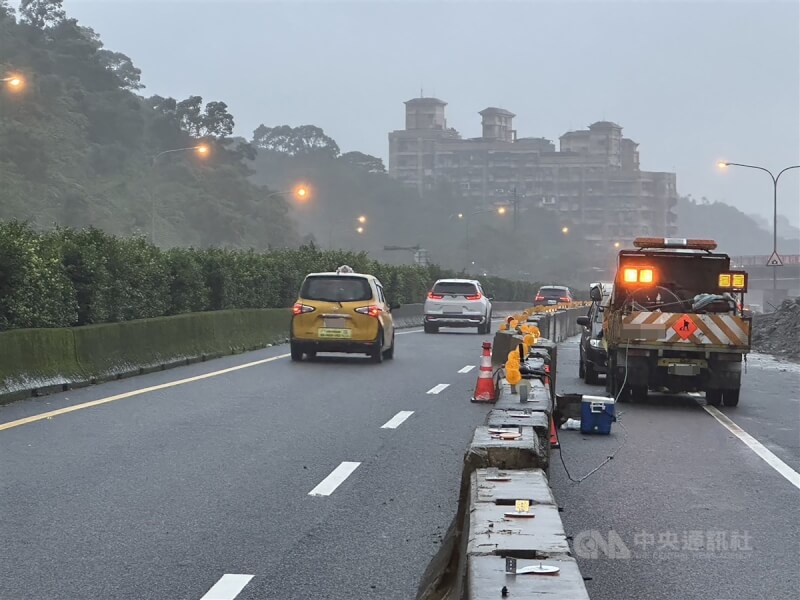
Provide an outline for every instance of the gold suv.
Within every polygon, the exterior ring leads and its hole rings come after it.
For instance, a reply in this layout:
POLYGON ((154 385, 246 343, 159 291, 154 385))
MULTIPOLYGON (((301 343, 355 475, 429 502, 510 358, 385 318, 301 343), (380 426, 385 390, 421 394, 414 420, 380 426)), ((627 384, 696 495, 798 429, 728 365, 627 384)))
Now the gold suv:
POLYGON ((290 340, 292 361, 301 361, 305 355, 313 359, 318 352, 364 353, 370 356, 374 363, 393 358, 395 341, 394 323, 391 313, 392 307, 387 302, 382 285, 378 279, 372 275, 356 273, 346 265, 335 272, 308 274, 302 285, 298 299, 293 308, 290 340))

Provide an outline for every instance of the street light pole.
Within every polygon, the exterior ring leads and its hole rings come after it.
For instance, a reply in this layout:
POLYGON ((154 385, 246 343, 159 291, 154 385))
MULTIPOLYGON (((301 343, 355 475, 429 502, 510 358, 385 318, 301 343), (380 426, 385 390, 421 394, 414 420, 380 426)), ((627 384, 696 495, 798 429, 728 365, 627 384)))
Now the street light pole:
MULTIPOLYGON (((203 144, 193 146, 167 150, 160 152, 152 157, 151 162, 151 169, 155 169, 158 159, 162 156, 173 153, 190 151, 194 151, 201 155, 207 155, 209 151, 209 147, 203 144)), ((154 246, 156 243, 155 233, 156 213, 156 195, 150 186, 149 188, 151 200, 151 242, 154 246)))
POLYGON ((505 205, 500 207, 491 209, 483 209, 474 211, 470 213, 459 213, 456 215, 450 215, 450 219, 455 216, 460 220, 463 220, 465 224, 465 264, 464 271, 467 272, 470 263, 469 256, 469 245, 470 237, 469 232, 470 221, 473 216, 489 213, 496 213, 500 215, 506 214, 506 209, 505 205))
MULTIPOLYGON (((793 165, 782 169, 776 176, 767 168, 759 166, 733 162, 723 161, 719 163, 720 168, 725 168, 729 166, 735 166, 760 170, 766 172, 772 180, 773 184, 773 255, 777 255, 777 192, 778 182, 782 174, 787 171, 793 169, 800 168, 800 165, 793 165)), ((773 265, 773 292, 777 291, 777 269, 778 265, 773 265)))

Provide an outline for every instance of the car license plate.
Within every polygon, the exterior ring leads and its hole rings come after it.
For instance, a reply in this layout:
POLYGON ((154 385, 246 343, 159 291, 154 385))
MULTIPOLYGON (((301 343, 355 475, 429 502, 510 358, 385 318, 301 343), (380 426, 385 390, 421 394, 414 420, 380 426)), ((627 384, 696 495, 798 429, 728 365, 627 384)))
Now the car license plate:
POLYGON ((349 329, 343 328, 319 328, 318 332, 319 338, 351 338, 353 332, 349 329))
POLYGON ((460 314, 462 313, 462 309, 460 308, 445 308, 443 313, 450 314, 460 314))
POLYGON ((328 318, 324 318, 324 327, 331 329, 345 329, 346 319, 339 317, 330 317, 328 318))
POLYGON ((556 305, 557 303, 557 301, 555 300, 548 300, 548 305, 556 305))

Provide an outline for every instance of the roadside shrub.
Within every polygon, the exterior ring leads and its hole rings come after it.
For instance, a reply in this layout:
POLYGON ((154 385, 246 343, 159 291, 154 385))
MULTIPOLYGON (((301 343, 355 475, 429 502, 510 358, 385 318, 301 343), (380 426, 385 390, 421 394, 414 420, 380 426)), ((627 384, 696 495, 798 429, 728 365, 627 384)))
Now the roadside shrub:
MULTIPOLYGON (((332 271, 345 263, 359 272, 372 273, 382 281, 389 301, 405 304, 423 301, 435 279, 459 275, 436 266, 392 265, 371 260, 366 253, 340 250, 320 250, 312 245, 263 253, 247 250, 176 248, 164 252, 141 237, 118 238, 93 228, 78 230, 66 228, 40 234, 21 222, 0 223, 0 329, 31 327, 57 327, 112 322, 204 311, 249 308, 275 308, 291 306, 306 273, 332 271)), ((530 301, 536 293, 536 284, 481 277, 485 290, 500 301, 530 301)))

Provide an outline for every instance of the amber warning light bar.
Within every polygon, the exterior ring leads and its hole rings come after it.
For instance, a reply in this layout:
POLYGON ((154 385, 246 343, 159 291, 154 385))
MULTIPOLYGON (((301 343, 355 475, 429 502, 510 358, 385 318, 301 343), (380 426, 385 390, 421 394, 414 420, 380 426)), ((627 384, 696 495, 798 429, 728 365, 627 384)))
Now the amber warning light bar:
POLYGON ((653 249, 658 248, 676 248, 702 250, 706 250, 710 251, 717 248, 717 244, 714 240, 702 239, 668 238, 659 238, 641 237, 635 239, 633 242, 634 247, 641 249, 649 248, 653 249))

